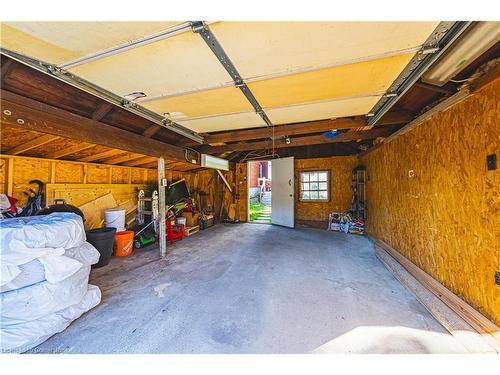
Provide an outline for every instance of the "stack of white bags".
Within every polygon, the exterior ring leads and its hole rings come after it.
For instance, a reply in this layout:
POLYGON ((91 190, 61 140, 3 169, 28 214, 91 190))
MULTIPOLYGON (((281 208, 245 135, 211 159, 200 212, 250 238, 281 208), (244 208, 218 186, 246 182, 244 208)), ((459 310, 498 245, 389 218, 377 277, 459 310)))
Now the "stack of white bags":
POLYGON ((63 331, 77 318, 100 303, 101 295, 99 287, 88 284, 91 265, 98 262, 100 254, 86 239, 82 218, 74 213, 54 213, 48 215, 0 220, 0 352, 19 353, 24 352, 40 344, 56 333, 63 331))

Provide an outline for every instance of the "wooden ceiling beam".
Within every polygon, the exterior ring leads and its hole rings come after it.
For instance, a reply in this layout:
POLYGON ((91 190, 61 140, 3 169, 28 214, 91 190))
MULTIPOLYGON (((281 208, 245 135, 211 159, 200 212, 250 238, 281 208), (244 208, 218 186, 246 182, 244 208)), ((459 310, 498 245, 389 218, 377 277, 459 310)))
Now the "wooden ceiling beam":
POLYGON ((13 60, 8 59, 3 61, 2 60, 1 69, 1 78, 3 81, 6 77, 7 78, 14 68, 14 64, 13 60))
POLYGON ((8 151, 7 154, 14 155, 18 155, 35 148, 46 144, 56 140, 60 138, 59 136, 50 135, 46 134, 46 135, 41 136, 17 146, 8 151))
POLYGON ((167 158, 173 160, 186 161, 186 153, 191 153, 187 149, 155 140, 87 118, 59 108, 1 89, 0 91, 2 111, 1 116, 2 122, 19 128, 41 132, 105 146, 150 156, 167 158), (6 114, 4 110, 9 110, 10 114, 6 114))
POLYGON ((123 163, 124 166, 129 166, 131 167, 140 166, 144 164, 148 164, 153 162, 157 162, 157 158, 146 156, 147 157, 142 157, 138 159, 130 161, 123 163))
POLYGON ((441 87, 434 85, 425 83, 420 81, 421 82, 416 82, 414 85, 417 87, 425 89, 431 91, 447 95, 449 95, 452 93, 451 91, 441 87))
POLYGON ((161 126, 160 126, 156 124, 151 124, 150 126, 143 131, 142 135, 145 137, 150 138, 160 130, 161 126))
MULTIPOLYGON (((326 138, 322 135, 316 135, 291 138, 291 142, 287 144, 284 139, 275 140, 274 148, 285 148, 296 147, 319 144, 333 143, 372 139, 379 137, 386 137, 391 133, 391 129, 384 127, 378 127, 373 129, 365 131, 354 131, 341 134, 334 138, 326 138)), ((273 144, 271 140, 267 140, 265 141, 251 142, 230 144, 222 146, 210 147, 212 146, 204 146, 199 150, 205 153, 214 154, 229 151, 247 151, 263 149, 269 149, 273 148, 273 144)))
POLYGON ((139 159, 144 157, 144 155, 136 154, 132 153, 128 153, 125 155, 116 157, 108 159, 105 159, 103 162, 107 164, 120 164, 126 162, 128 162, 139 159))
POLYGON ((125 153, 125 151, 117 149, 112 149, 96 154, 90 155, 90 156, 79 159, 79 161, 86 162, 90 162, 97 161, 114 156, 125 153))
POLYGON ((113 109, 113 105, 112 104, 107 102, 102 102, 97 108, 92 115, 92 119, 98 121, 102 119, 113 109))
POLYGON ((46 157, 52 159, 56 159, 81 151, 94 147, 96 146, 94 144, 82 143, 81 143, 76 145, 60 150, 54 152, 46 155, 46 157))
MULTIPOLYGON (((334 129, 354 129, 368 126, 364 116, 322 120, 282 125, 276 125, 274 128, 274 134, 275 138, 286 136, 290 136, 325 132, 334 129)), ((271 128, 261 128, 241 130, 227 131, 218 133, 204 134, 205 139, 205 143, 232 142, 245 141, 259 139, 270 138, 272 134, 271 128)), ((379 122, 376 126, 382 126, 406 123, 412 120, 413 116, 408 112, 404 111, 388 112, 379 122)))

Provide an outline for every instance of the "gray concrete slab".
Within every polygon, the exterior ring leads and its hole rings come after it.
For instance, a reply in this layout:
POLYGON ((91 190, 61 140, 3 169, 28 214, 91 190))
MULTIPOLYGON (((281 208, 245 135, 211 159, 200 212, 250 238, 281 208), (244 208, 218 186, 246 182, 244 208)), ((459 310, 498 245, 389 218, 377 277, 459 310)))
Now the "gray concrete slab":
POLYGON ((366 238, 314 229, 291 229, 259 224, 222 224, 175 243, 166 259, 160 259, 157 251, 137 251, 129 258, 113 258, 109 266, 92 271, 91 282, 101 288, 103 294, 102 303, 79 319, 63 332, 54 336, 33 351, 40 353, 291 353, 327 352, 408 353, 446 353, 465 352, 465 348, 447 332, 391 274, 375 256, 373 246, 366 238))

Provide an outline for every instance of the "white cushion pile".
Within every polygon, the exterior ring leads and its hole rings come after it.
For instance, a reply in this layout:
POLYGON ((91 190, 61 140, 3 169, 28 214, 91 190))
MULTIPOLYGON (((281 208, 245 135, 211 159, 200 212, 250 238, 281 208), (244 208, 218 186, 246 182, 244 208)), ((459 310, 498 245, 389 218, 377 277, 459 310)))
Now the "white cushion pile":
POLYGON ((6 219, 0 220, 0 351, 6 353, 22 353, 38 345, 56 333, 63 331, 77 318, 100 303, 101 295, 99 288, 88 284, 91 265, 98 262, 100 254, 86 239, 82 219, 78 215, 71 213, 54 213, 49 215, 21 218, 6 219))

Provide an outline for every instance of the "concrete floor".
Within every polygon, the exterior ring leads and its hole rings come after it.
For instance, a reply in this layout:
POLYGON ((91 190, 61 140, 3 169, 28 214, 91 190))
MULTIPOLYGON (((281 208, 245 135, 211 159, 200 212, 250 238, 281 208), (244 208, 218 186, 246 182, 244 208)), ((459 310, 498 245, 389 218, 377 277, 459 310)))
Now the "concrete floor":
POLYGON ((385 268, 374 255, 373 246, 366 238, 312 229, 291 229, 259 224, 225 224, 213 227, 176 243, 166 259, 160 259, 157 250, 137 251, 129 258, 113 258, 109 266, 92 271, 91 282, 101 288, 103 294, 102 303, 76 321, 65 331, 53 337, 32 351, 39 353, 305 353, 313 352, 406 353, 444 353, 465 352, 465 348, 446 331, 385 268))

